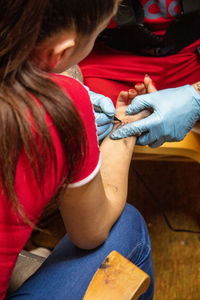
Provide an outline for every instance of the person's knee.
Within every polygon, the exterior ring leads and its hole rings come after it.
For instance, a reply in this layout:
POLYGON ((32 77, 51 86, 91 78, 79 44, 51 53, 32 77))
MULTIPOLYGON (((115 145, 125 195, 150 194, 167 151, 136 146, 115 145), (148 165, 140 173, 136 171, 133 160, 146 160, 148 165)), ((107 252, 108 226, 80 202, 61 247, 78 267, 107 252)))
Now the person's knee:
POLYGON ((144 219, 140 212, 133 206, 129 204, 126 204, 125 208, 118 221, 119 224, 116 224, 121 228, 119 229, 128 233, 126 234, 131 234, 129 235, 133 238, 134 235, 138 236, 142 240, 146 240, 149 244, 149 235, 145 220, 144 219))
POLYGON ((147 257, 151 251, 151 247, 149 235, 146 224, 142 216, 138 210, 130 204, 126 204, 123 212, 116 223, 111 231, 109 239, 112 239, 116 246, 121 246, 123 252, 127 258, 132 258, 135 254, 135 258, 141 259, 142 255, 147 257))
POLYGON ((126 217, 127 223, 129 220, 129 229, 132 233, 132 234, 136 236, 137 242, 136 244, 135 242, 135 247, 133 248, 132 253, 129 254, 131 260, 133 256, 138 257, 138 261, 142 261, 146 259, 149 255, 151 252, 151 246, 150 239, 147 227, 143 217, 142 216, 138 210, 134 207, 130 205, 127 205, 128 215, 128 217, 126 213, 126 217), (136 253, 137 251, 137 256, 135 255, 136 253))

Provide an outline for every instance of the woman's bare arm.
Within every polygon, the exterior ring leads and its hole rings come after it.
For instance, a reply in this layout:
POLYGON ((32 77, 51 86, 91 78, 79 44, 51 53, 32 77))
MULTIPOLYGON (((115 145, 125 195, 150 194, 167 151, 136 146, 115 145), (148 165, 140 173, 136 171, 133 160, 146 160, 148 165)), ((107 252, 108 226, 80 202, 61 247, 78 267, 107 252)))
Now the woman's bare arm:
POLYGON ((126 201, 128 174, 129 166, 131 159, 134 146, 134 137, 122 140, 116 142, 107 137, 101 145, 102 163, 101 170, 93 180, 84 186, 76 188, 68 188, 64 190, 58 204, 70 239, 78 246, 85 249, 91 249, 96 247, 103 243, 106 239, 112 226, 118 218, 122 211, 126 201))
MULTIPOLYGON (((101 170, 93 180, 84 186, 76 188, 65 188, 62 193, 58 202, 58 205, 62 215, 66 228, 68 234, 72 242, 73 242, 78 246, 85 249, 91 249, 96 247, 103 243, 106 239, 112 226, 113 226, 122 212, 127 199, 128 176, 129 168, 136 140, 135 136, 119 140, 113 140, 108 137, 102 142, 100 149, 101 151, 102 161, 101 170)), ((120 93, 118 100, 117 112, 123 107, 125 107, 125 96, 120 93)), ((125 116, 125 111, 123 113, 125 116)))
POLYGON ((67 232, 71 240, 78 246, 85 249, 91 249, 97 247, 105 241, 111 228, 118 218, 122 211, 126 202, 129 167, 136 139, 135 137, 128 138, 123 140, 115 141, 107 137, 102 143, 100 148, 102 161, 101 170, 93 180, 84 186, 75 188, 65 188, 61 194, 58 203, 59 208, 65 224, 67 232))

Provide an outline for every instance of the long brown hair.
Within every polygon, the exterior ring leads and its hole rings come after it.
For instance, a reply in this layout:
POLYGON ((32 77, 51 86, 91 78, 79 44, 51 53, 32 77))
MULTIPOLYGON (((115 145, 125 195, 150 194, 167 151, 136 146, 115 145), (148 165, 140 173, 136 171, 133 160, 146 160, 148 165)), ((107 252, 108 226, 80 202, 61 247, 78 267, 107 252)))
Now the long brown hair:
POLYGON ((20 153, 23 146, 31 164, 38 183, 43 179, 43 171, 45 168, 45 158, 49 153, 54 160, 56 169, 56 159, 53 145, 45 119, 45 110, 49 113, 59 133, 61 141, 69 163, 68 182, 74 173, 74 168, 75 162, 84 156, 85 142, 84 127, 79 115, 72 102, 68 99, 66 95, 54 82, 49 79, 47 74, 36 68, 29 59, 30 53, 38 43, 62 30, 75 29, 78 34, 83 35, 89 35, 104 18, 110 15, 117 0, 34 0, 0 0, 1 11, 0 12, 0 181, 4 192, 23 218, 26 218, 15 193, 15 182, 16 168, 20 153), (27 112, 29 111, 33 120, 34 126, 41 139, 43 147, 42 153, 38 150, 27 112), (35 96, 41 104, 44 110, 39 107, 33 99, 31 95, 35 96), (72 145, 75 146, 76 151, 71 151, 72 145), (37 168, 35 164, 33 157, 36 157, 37 168))

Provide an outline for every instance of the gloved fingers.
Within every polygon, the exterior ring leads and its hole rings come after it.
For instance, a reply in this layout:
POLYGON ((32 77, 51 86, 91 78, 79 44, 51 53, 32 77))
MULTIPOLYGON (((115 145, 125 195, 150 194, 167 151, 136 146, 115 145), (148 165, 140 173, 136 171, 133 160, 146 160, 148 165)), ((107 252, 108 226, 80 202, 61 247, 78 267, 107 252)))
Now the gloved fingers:
POLYGON ((148 132, 144 134, 143 134, 137 138, 136 144, 142 146, 148 145, 150 141, 151 142, 152 142, 151 140, 150 133, 148 132))
POLYGON ((100 107, 101 107, 102 111, 106 114, 111 117, 115 115, 116 112, 115 109, 114 105, 111 99, 102 95, 89 90, 88 92, 92 103, 100 107))
POLYGON ((149 132, 147 133, 142 135, 138 137, 137 141, 136 142, 137 145, 143 146, 148 145, 152 148, 155 148, 161 146, 164 142, 163 138, 162 137, 158 140, 154 140, 149 132))
POLYGON ((101 113, 95 113, 95 121, 97 125, 98 126, 107 125, 105 124, 110 124, 112 122, 113 118, 106 115, 107 114, 101 113))
POLYGON ((127 108, 126 112, 128 115, 133 114, 135 114, 145 109, 152 108, 149 110, 152 110, 153 106, 151 101, 150 94, 145 94, 147 95, 142 95, 135 97, 131 103, 127 108))
POLYGON ((152 118, 152 115, 149 116, 141 120, 136 121, 125 125, 116 130, 112 133, 110 137, 113 139, 118 139, 125 138, 131 136, 138 136, 149 131, 149 129, 154 118, 152 118))
POLYGON ((103 97, 105 98, 101 100, 103 101, 100 101, 99 105, 104 113, 109 116, 111 117, 115 117, 114 116, 116 112, 114 105, 111 99, 107 97, 103 97))
MULTIPOLYGON (((198 92, 197 91, 193 86, 188 84, 188 85, 185 86, 185 89, 186 87, 188 91, 191 92, 192 96, 193 94, 194 99, 198 101, 199 102, 200 101, 200 97, 198 92)), ((199 106, 199 103, 198 104, 199 106)))
POLYGON ((108 124, 101 126, 97 126, 97 134, 100 135, 102 134, 111 128, 112 131, 113 125, 111 122, 110 124, 108 124))
POLYGON ((138 128, 133 124, 135 123, 137 122, 135 122, 133 123, 127 124, 123 126, 118 129, 115 130, 110 136, 112 139, 117 140, 115 139, 120 139, 125 138, 131 136, 136 136, 141 133, 139 128, 138 128))
MULTIPOLYGON (((103 140, 112 130, 113 129, 113 124, 112 123, 111 124, 110 123, 106 130, 101 132, 102 129, 101 127, 103 126, 99 127, 99 131, 97 126, 97 135, 98 135, 98 139, 100 141, 103 140), (101 128, 101 130, 100 129, 101 128)), ((105 128, 104 129, 105 129, 105 128)))
POLYGON ((150 147, 153 148, 159 147, 165 142, 163 138, 159 138, 161 139, 155 141, 155 142, 149 144, 150 147))

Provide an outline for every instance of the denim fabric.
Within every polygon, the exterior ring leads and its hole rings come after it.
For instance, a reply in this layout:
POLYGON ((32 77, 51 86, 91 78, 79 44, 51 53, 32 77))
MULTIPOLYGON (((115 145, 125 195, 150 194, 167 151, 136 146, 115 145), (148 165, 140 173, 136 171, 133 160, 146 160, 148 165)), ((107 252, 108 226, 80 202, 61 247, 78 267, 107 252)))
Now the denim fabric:
POLYGON ((140 297, 140 300, 148 300, 153 299, 154 280, 150 241, 146 225, 142 216, 133 206, 126 204, 125 209, 118 220, 113 227, 106 242, 101 246, 93 250, 82 250, 73 245, 66 234, 52 253, 45 261, 35 274, 26 281, 13 295, 6 299, 35 300, 81 300, 95 272, 106 257, 112 250, 116 250, 151 276, 151 283, 149 288, 145 294, 140 297))

